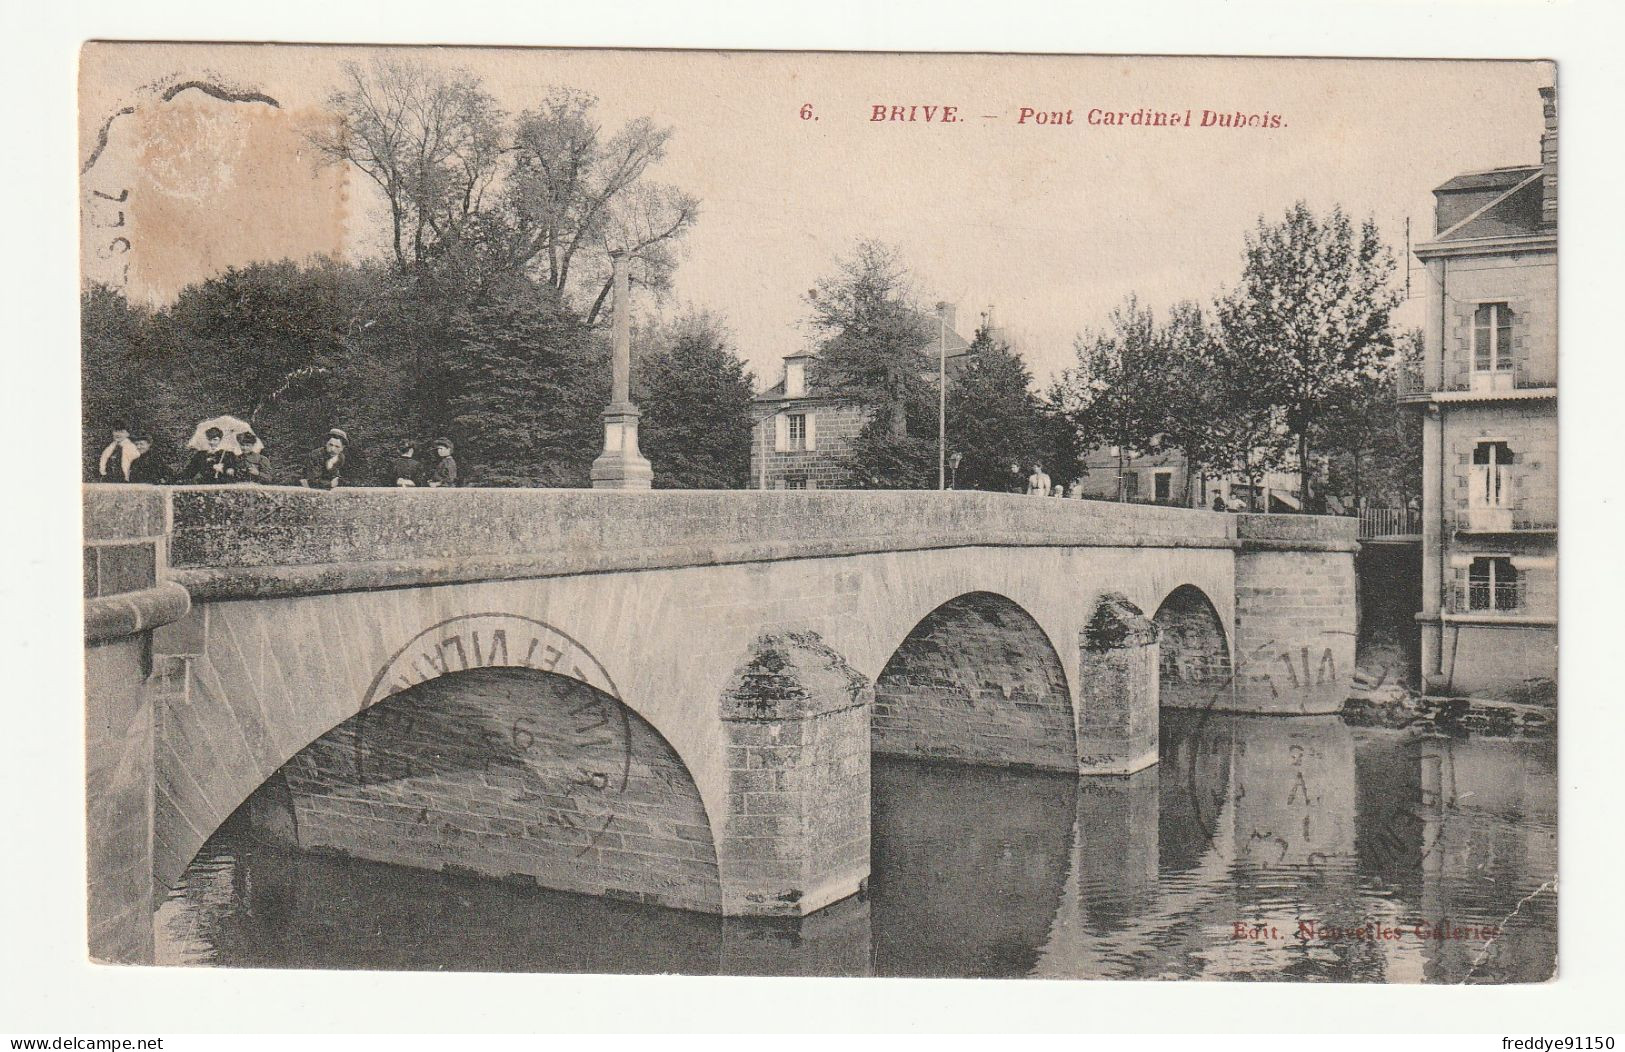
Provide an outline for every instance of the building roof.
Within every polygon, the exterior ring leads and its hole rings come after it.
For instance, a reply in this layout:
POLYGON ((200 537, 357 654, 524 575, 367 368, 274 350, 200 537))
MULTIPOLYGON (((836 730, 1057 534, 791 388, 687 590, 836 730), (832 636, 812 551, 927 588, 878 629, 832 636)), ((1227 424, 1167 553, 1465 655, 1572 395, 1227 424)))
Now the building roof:
POLYGON ((1512 188, 1540 169, 1539 165, 1517 165, 1459 174, 1434 189, 1433 193, 1473 190, 1500 189, 1504 191, 1512 188))
MULTIPOLYGON (((971 344, 950 325, 945 334, 946 363, 949 376, 955 376, 968 366, 971 344)), ((754 397, 760 401, 780 399, 784 398, 784 379, 782 375, 777 382, 754 397)), ((937 334, 936 317, 922 312, 917 316, 932 330, 933 336, 921 350, 937 352, 937 334)), ((789 361, 795 359, 816 359, 819 355, 816 349, 809 348, 784 355, 782 360, 789 361)), ((828 393, 809 393, 803 396, 807 398, 834 397, 828 393)))
MULTIPOLYGON (((1509 174, 1521 174, 1522 178, 1504 189, 1496 186, 1480 198, 1476 192, 1470 202, 1476 207, 1464 215, 1451 215, 1451 226, 1441 230, 1434 239, 1435 243, 1522 236, 1544 233, 1548 230, 1542 216, 1542 168, 1528 167, 1509 171, 1509 174)), ((1441 205, 1441 220, 1445 214, 1441 205)))

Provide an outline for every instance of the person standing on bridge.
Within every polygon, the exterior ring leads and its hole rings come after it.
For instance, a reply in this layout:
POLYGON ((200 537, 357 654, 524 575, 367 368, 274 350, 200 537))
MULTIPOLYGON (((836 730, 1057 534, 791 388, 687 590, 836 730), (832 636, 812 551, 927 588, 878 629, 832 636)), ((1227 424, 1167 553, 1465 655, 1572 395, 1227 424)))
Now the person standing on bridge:
POLYGON ((129 463, 129 481, 133 483, 158 484, 164 481, 165 469, 159 458, 151 453, 151 440, 143 435, 132 435, 132 442, 137 452, 136 458, 129 463))
POLYGON ((235 481, 237 476, 237 454, 222 445, 224 434, 221 428, 210 426, 204 433, 206 447, 194 451, 182 477, 182 482, 198 484, 223 484, 235 481))
POLYGON ((348 442, 347 433, 340 429, 335 428, 330 430, 324 446, 312 452, 306 463, 304 472, 299 481, 305 488, 330 489, 338 488, 343 477, 347 476, 346 453, 348 442))
POLYGON ((392 485, 399 487, 417 487, 423 484, 423 465, 415 458, 415 445, 410 439, 399 442, 397 455, 391 460, 388 474, 392 485))
POLYGON ((457 483, 457 464, 452 455, 454 447, 450 439, 440 438, 435 441, 433 449, 438 459, 429 478, 428 485, 432 488, 455 487, 457 483))
POLYGON ((102 451, 98 460, 98 480, 106 482, 129 482, 129 470, 138 454, 131 440, 128 425, 121 422, 115 424, 111 431, 112 441, 102 451))
POLYGON ((1027 494, 1035 496, 1048 496, 1051 491, 1051 479, 1044 471, 1041 463, 1035 462, 1032 467, 1032 472, 1027 481, 1027 494))
POLYGON ((271 462, 264 452, 264 444, 252 431, 245 431, 238 434, 236 440, 241 452, 238 457, 237 474, 237 481, 260 484, 269 484, 272 480, 271 462))

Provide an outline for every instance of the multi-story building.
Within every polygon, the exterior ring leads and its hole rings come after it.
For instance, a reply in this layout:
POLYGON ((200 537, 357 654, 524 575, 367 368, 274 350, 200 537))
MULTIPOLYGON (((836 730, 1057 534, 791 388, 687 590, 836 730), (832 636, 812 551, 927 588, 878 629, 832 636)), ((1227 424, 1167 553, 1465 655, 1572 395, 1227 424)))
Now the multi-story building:
MULTIPOLYGON (((836 391, 815 389, 808 378, 817 353, 809 350, 785 356, 782 376, 775 385, 756 396, 751 465, 752 486, 762 489, 810 489, 850 487, 853 482, 846 466, 851 448, 868 418, 868 411, 836 391)), ((932 331, 939 333, 945 346, 947 374, 950 381, 969 364, 971 352, 969 342, 955 330, 955 310, 948 306, 942 324, 934 317, 923 319, 932 331)), ((937 351, 938 340, 933 339, 928 350, 937 351)))
POLYGON ((1546 127, 1540 141, 1540 163, 1458 175, 1436 189, 1436 236, 1414 250, 1426 267, 1428 303, 1424 363, 1401 387, 1401 400, 1423 412, 1423 607, 1420 615, 1423 689, 1436 693, 1548 698, 1556 677, 1557 551, 1557 122, 1555 88, 1541 89, 1546 127))

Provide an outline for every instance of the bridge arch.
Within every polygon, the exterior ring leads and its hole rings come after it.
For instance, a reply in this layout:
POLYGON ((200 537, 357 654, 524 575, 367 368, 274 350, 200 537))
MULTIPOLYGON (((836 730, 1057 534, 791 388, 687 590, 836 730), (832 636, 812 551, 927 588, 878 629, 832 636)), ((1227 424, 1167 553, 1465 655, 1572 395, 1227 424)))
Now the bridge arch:
POLYGON ((1072 771, 1076 769, 1076 741, 1072 694, 1063 662, 1049 635, 1028 611, 1004 594, 975 589, 941 603, 919 620, 895 649, 876 680, 872 738, 874 752, 1005 766, 1020 766, 1072 771))
MULTIPOLYGON (((585 855, 650 848, 647 818, 631 806, 649 778, 657 779, 672 802, 667 830, 684 825, 685 878, 653 888, 607 884, 584 890, 628 894, 715 913, 714 800, 725 793, 692 758, 703 751, 704 726, 674 726, 671 714, 627 695, 585 642, 541 618, 514 611, 532 607, 545 617, 547 603, 528 588, 509 586, 498 592, 479 585, 377 593, 317 594, 268 601, 201 604, 181 631, 155 644, 158 688, 153 870, 159 893, 174 884, 209 836, 256 790, 312 746, 346 736, 387 736, 401 712, 438 704, 469 685, 552 696, 573 716, 586 778, 626 804, 606 830, 588 814, 585 826, 600 830, 585 855), (592 732, 607 727, 623 759, 619 771, 610 765, 592 732)), ((518 778, 507 812, 487 817, 521 822, 527 806, 545 823, 550 812, 516 773, 516 747, 545 744, 550 729, 535 711, 514 713, 505 725, 489 712, 478 721, 486 760, 518 778)), ((575 887, 552 881, 546 867, 510 865, 497 876, 531 876, 548 887, 575 887)), ((344 805, 358 811, 375 796, 365 759, 382 755, 365 749, 351 754, 363 760, 361 800, 344 805)), ((416 861, 490 872, 463 857, 416 861)), ((473 762, 468 739, 453 735, 462 768, 473 762)), ((558 825, 540 841, 568 839, 558 825)), ((647 858, 614 868, 633 873, 647 858)), ((435 810, 425 798, 411 816, 435 810)), ((361 857, 381 857, 359 841, 361 857)))
POLYGON ((1231 686, 1233 664, 1227 632, 1216 607, 1206 593, 1194 585, 1181 583, 1164 597, 1152 618, 1159 630, 1159 660, 1160 704, 1166 707, 1180 708, 1227 707, 1223 703, 1231 686))
POLYGON ((397 691, 366 707, 298 752, 239 810, 252 825, 302 849, 328 851, 406 866, 529 881, 551 889, 616 896, 715 913, 721 901, 715 844, 703 802, 691 774, 659 731, 614 696, 578 678, 522 665, 493 665, 449 671, 397 691))

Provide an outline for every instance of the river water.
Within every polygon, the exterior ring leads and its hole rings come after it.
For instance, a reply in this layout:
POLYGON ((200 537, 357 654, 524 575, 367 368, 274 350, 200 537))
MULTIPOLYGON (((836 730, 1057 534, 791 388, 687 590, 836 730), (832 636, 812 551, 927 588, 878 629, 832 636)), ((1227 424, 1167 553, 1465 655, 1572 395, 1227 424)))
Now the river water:
POLYGON ((1216 979, 1443 983, 1541 981, 1554 974, 1557 942, 1555 742, 1353 727, 1338 717, 1250 717, 1164 713, 1160 764, 1129 778, 1093 778, 874 758, 872 876, 867 892, 799 921, 744 921, 296 852, 259 842, 242 826, 229 824, 209 840, 158 914, 160 963, 228 966, 641 973, 1216 979))

